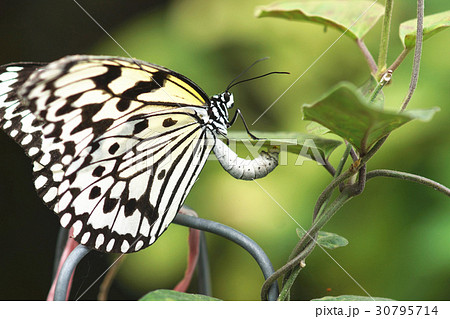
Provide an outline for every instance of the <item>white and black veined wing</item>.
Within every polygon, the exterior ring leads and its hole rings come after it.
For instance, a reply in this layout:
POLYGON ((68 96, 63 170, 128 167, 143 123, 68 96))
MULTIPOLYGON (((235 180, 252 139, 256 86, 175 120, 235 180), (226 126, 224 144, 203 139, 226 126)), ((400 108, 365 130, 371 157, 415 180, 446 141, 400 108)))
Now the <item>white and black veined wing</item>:
POLYGON ((3 70, 17 85, 10 86, 3 81, 0 93, 4 100, 1 109, 4 114, 16 114, 5 118, 12 127, 8 132, 19 143, 37 131, 41 132, 39 143, 20 143, 34 160, 35 185, 39 195, 60 217, 63 227, 73 227, 75 240, 101 251, 116 252, 127 252, 136 251, 153 243, 167 227, 175 216, 198 176, 213 146, 208 140, 213 137, 211 132, 204 127, 208 118, 206 108, 209 102, 207 95, 190 80, 170 70, 141 61, 136 62, 130 59, 108 57, 70 56, 44 66, 22 64, 14 66, 8 66, 3 70), (13 130, 23 133, 24 137, 13 136, 13 130), (15 104, 8 105, 9 99, 15 99, 15 104), (37 145, 39 150, 35 155, 32 150, 37 145), (27 116, 34 121, 34 126, 27 120, 27 116))
POLYGON ((247 180, 264 177, 277 166, 279 149, 273 149, 252 160, 241 159, 217 138, 217 134, 226 136, 228 127, 235 121, 238 111, 230 122, 227 111, 234 105, 232 94, 227 91, 210 99, 205 93, 189 79, 171 70, 145 62, 125 58, 98 56, 70 56, 48 64, 30 63, 12 64, 0 67, 0 126, 23 147, 34 163, 34 183, 39 196, 60 218, 61 226, 74 229, 74 237, 78 242, 100 251, 115 252, 133 252, 149 246, 164 232, 175 216, 196 180, 212 149, 225 170, 236 178, 247 180))
POLYGON ((24 147, 30 157, 35 158, 41 154, 41 146, 42 140, 41 136, 43 122, 37 119, 28 107, 21 102, 18 96, 18 90, 28 78, 36 69, 45 65, 41 63, 20 63, 20 65, 16 64, 5 65, 0 67, 0 127, 18 143, 24 147))

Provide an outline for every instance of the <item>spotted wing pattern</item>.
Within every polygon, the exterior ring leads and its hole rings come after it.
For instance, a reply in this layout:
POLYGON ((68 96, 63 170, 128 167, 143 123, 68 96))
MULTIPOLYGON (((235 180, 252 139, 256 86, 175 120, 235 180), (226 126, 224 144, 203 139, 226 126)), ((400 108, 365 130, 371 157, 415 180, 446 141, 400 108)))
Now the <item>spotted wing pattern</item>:
POLYGON ((190 80, 170 70, 141 61, 115 57, 83 56, 70 56, 46 65, 36 64, 5 65, 0 71, 0 115, 2 128, 20 144, 34 161, 35 186, 39 195, 54 212, 59 215, 62 226, 68 228, 73 227, 75 240, 100 251, 128 253, 139 250, 150 245, 163 233, 175 216, 197 178, 213 146, 214 134, 204 125, 208 120, 206 106, 209 102, 207 95, 190 80))
POLYGON ((11 64, 0 67, 0 127, 18 143, 26 149, 29 156, 34 159, 38 158, 42 156, 41 147, 42 142, 41 135, 43 122, 37 119, 33 113, 25 106, 21 102, 17 94, 18 90, 32 73, 40 67, 46 66, 45 64, 37 63, 22 63, 20 64, 11 64))

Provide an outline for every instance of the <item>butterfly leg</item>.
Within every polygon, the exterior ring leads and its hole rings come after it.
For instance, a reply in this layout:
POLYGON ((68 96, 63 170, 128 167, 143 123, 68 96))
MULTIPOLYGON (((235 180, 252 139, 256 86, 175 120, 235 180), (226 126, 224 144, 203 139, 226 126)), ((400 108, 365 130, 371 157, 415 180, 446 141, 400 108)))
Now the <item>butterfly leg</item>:
POLYGON ((223 136, 226 140, 226 145, 229 145, 229 138, 227 137, 228 136, 219 131, 218 133, 223 136))
POLYGON ((243 116, 240 110, 241 109, 236 109, 236 111, 233 117, 229 123, 229 127, 233 125, 236 122, 238 114, 241 119, 243 123, 247 133, 251 138, 255 140, 259 140, 259 138, 255 136, 251 133, 250 132, 243 116))

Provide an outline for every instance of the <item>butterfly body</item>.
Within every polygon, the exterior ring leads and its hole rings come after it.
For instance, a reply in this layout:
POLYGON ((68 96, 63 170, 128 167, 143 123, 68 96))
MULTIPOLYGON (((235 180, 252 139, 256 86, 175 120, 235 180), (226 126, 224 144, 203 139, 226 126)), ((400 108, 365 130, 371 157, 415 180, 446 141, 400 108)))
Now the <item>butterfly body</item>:
POLYGON ((38 194, 59 217, 61 226, 74 229, 74 238, 79 242, 100 251, 125 253, 137 251, 150 245, 160 236, 172 221, 192 187, 217 141, 217 135, 226 136, 229 125, 228 110, 234 103, 232 94, 227 92, 208 98, 204 91, 189 79, 171 70, 147 62, 115 57, 97 56, 69 56, 48 64, 21 63, 3 66, 0 70, 0 126, 23 147, 34 163, 34 181, 38 194))

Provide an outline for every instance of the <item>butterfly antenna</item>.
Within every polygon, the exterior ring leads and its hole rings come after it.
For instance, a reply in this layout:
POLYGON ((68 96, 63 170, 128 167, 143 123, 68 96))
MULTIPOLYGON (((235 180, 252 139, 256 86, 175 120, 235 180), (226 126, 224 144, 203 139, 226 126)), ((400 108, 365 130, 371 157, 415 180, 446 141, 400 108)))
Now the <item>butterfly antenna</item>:
POLYGON ((227 87, 225 91, 226 92, 235 84, 232 84, 249 70, 256 64, 262 61, 269 59, 269 57, 265 57, 260 59, 259 59, 254 62, 248 67, 242 71, 242 72, 233 79, 227 87))
POLYGON ((228 87, 227 90, 227 91, 233 87, 234 86, 241 83, 249 81, 260 78, 273 74, 291 74, 288 72, 278 71, 274 71, 262 75, 247 79, 236 82, 228 87))

